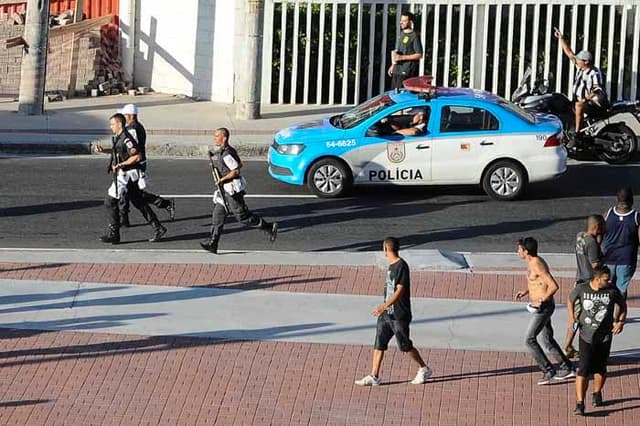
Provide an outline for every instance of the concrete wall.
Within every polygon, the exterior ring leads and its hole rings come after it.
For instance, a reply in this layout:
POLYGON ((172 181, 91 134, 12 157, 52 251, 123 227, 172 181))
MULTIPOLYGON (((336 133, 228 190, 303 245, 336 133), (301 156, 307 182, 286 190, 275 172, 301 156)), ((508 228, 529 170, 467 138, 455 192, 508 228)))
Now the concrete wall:
POLYGON ((147 86, 158 92, 196 96, 203 99, 230 103, 234 101, 234 57, 238 50, 234 48, 234 35, 236 27, 236 0, 182 0, 174 2, 162 0, 120 0, 120 13, 122 37, 123 61, 126 69, 134 74, 134 81, 137 86, 147 86), (131 28, 135 28, 135 33, 131 35, 131 28))

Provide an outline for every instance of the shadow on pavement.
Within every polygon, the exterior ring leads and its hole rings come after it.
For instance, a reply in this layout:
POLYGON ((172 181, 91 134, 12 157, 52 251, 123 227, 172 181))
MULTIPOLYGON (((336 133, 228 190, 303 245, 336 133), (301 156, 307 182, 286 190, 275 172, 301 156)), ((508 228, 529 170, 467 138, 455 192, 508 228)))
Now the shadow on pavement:
MULTIPOLYGON (((5 368, 13 366, 31 365, 49 362, 55 362, 73 359, 92 359, 107 356, 163 351, 184 348, 207 346, 237 341, 246 341, 242 339, 218 338, 207 336, 179 336, 153 336, 145 338, 124 339, 117 341, 108 341, 92 344, 86 344, 39 348, 22 349, 0 352, 0 359, 9 359, 5 362, 0 362, 0 367, 5 368)), ((250 331, 262 333, 266 336, 265 340, 288 336, 291 331, 308 329, 327 326, 333 323, 310 323, 292 326, 274 327, 250 331)), ((36 333, 32 330, 0 328, 0 339, 32 337, 37 334, 56 332, 54 331, 40 331, 36 333)), ((229 330, 229 332, 244 332, 247 330, 229 330)), ((82 317, 76 320, 82 321, 82 317)))
POLYGON ((0 209, 0 217, 10 217, 52 213, 54 212, 71 211, 83 209, 92 208, 103 205, 104 201, 102 200, 82 200, 80 201, 76 201, 56 203, 49 203, 37 205, 23 206, 0 209))
POLYGON ((49 399, 42 399, 38 400, 27 400, 5 401, 0 401, 0 408, 15 407, 30 405, 42 404, 44 403, 55 402, 55 400, 49 399))
MULTIPOLYGON (((409 235, 397 235, 404 249, 420 246, 429 243, 439 241, 449 241, 480 237, 483 236, 493 236, 507 234, 523 234, 559 223, 566 222, 570 222, 583 219, 582 215, 563 218, 538 220, 540 219, 495 223, 497 224, 471 226, 425 231, 421 233, 409 235)), ((350 244, 329 247, 315 250, 316 251, 339 251, 343 250, 372 251, 379 250, 380 240, 377 239, 372 241, 362 241, 350 244)))

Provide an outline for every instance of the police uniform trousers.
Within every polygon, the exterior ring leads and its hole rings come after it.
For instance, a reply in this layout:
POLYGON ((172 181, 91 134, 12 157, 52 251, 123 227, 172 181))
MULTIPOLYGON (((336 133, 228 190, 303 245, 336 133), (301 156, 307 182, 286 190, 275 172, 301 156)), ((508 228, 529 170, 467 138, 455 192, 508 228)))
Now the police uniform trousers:
MULTIPOLYGON (((237 221, 249 228, 258 228, 266 232, 271 230, 272 225, 260 217, 249 210, 244 200, 244 191, 231 195, 225 192, 224 196, 228 206, 230 214, 233 214, 237 221)), ((216 202, 213 209, 212 216, 211 241, 217 246, 219 240, 225 224, 226 212, 224 206, 216 202)))
MULTIPOLYGON (((145 191, 138 188, 145 203, 149 205, 151 204, 155 206, 160 209, 167 209, 170 205, 170 201, 150 192, 145 191)), ((127 216, 130 210, 129 205, 129 197, 128 192, 121 197, 119 201, 120 215, 123 216, 127 216)), ((143 212, 139 209, 145 218, 145 219, 149 220, 148 216, 143 212)))
POLYGON ((145 199, 143 192, 139 187, 137 181, 129 180, 127 184, 127 188, 125 193, 121 195, 119 200, 108 195, 105 197, 105 204, 107 208, 109 221, 109 227, 114 230, 118 230, 120 227, 120 213, 119 204, 124 198, 128 198, 133 205, 138 209, 152 226, 155 229, 159 227, 160 223, 157 217, 145 199))

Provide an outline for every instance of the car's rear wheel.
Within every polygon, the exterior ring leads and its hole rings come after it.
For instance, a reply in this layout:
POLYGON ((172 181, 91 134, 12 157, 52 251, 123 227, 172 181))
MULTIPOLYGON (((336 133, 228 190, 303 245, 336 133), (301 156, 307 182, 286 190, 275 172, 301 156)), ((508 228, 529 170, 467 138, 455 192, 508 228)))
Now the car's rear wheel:
POLYGON ((527 177, 522 167, 515 162, 506 160, 504 161, 499 161, 493 164, 485 171, 482 182, 482 186, 484 190, 491 198, 502 201, 507 201, 516 199, 522 195, 527 182, 527 177))
POLYGON ((316 162, 309 170, 307 177, 307 182, 308 186, 313 193, 321 197, 327 198, 338 197, 345 194, 352 184, 352 179, 351 174, 345 164, 340 161, 335 159, 327 158, 316 162))

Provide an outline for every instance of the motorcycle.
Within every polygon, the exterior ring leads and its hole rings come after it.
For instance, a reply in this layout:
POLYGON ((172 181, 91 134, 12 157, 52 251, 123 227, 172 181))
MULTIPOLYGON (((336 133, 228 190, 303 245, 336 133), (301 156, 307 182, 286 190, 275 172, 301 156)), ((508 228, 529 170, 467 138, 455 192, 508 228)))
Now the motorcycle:
POLYGON ((519 86, 512 94, 511 101, 526 111, 551 114, 555 115, 562 121, 564 129, 564 141, 570 157, 579 158, 591 154, 610 164, 619 164, 627 162, 635 155, 640 137, 640 101, 618 101, 609 105, 604 103, 599 107, 585 114, 584 126, 577 135, 573 132, 575 115, 573 103, 563 93, 550 93, 547 84, 553 75, 549 75, 547 80, 536 80, 531 86, 531 68, 528 67, 519 86))

